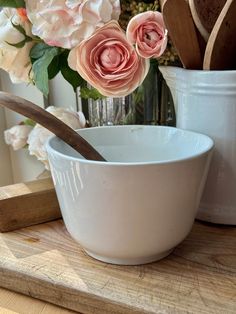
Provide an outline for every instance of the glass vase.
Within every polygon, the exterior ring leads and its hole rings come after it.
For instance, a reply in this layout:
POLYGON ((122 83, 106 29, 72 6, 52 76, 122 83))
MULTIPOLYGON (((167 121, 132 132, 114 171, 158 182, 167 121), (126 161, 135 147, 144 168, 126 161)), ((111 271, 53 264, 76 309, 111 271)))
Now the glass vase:
POLYGON ((175 126, 175 116, 174 107, 171 94, 156 64, 151 64, 149 72, 144 81, 133 93, 125 97, 116 98, 108 97, 96 100, 90 99, 86 100, 82 100, 82 109, 89 123, 89 126, 123 125, 132 124, 140 125, 144 124, 149 125, 166 125, 175 126))

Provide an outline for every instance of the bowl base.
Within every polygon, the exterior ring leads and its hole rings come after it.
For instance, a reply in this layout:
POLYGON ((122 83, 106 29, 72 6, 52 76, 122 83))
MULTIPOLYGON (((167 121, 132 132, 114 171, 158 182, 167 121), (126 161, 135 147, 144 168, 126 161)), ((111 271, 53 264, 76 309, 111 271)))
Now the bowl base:
POLYGON ((112 258, 104 256, 99 255, 88 250, 85 250, 86 253, 93 258, 106 263, 120 265, 140 265, 154 262, 162 259, 170 254, 174 249, 173 247, 173 249, 154 255, 146 257, 134 258, 120 258, 122 259, 116 258, 112 258))

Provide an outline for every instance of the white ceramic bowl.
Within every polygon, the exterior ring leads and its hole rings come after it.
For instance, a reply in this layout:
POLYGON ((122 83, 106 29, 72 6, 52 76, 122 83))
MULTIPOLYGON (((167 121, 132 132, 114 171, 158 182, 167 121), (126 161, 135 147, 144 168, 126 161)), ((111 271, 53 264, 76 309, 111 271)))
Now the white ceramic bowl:
POLYGON ((79 134, 91 143, 109 162, 98 162, 84 159, 65 143, 56 137, 52 137, 47 144, 48 155, 53 178, 64 221, 67 228, 72 237, 78 241, 89 255, 105 262, 130 265, 148 263, 162 258, 169 254, 187 235, 191 229, 196 214, 206 177, 213 147, 213 141, 205 135, 170 127, 146 126, 112 126, 78 130, 79 134))

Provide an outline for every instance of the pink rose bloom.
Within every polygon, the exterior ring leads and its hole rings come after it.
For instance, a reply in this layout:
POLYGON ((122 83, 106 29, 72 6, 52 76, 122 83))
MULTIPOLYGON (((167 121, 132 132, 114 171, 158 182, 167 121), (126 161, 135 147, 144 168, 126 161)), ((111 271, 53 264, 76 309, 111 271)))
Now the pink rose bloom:
POLYGON ((136 49, 139 55, 145 58, 150 58, 152 57, 157 58, 161 56, 165 50, 167 45, 167 31, 165 27, 162 15, 160 12, 152 11, 146 11, 148 12, 141 13, 133 17, 130 21, 127 27, 126 33, 128 41, 136 46, 136 49))
POLYGON ((92 35, 96 29, 113 19, 118 20, 120 13, 120 0, 54 0, 50 1, 46 0, 34 1, 30 0, 26 0, 27 15, 33 25, 32 31, 34 35, 38 36, 42 39, 49 45, 61 47, 70 49, 74 47, 82 41, 92 35))
POLYGON ((148 72, 149 68, 149 61, 139 56, 132 45, 127 40, 124 32, 116 21, 111 21, 95 32, 95 34, 88 39, 84 41, 70 52, 68 60, 69 66, 76 71, 90 84, 105 96, 118 97, 126 96, 132 92, 142 83, 148 72))

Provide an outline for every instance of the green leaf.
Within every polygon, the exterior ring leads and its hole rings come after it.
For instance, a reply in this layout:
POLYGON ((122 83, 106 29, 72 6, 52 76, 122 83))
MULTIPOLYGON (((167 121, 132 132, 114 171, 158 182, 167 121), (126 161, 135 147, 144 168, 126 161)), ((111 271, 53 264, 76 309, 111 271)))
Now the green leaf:
POLYGON ((50 64, 48 68, 48 76, 49 80, 53 79, 59 72, 60 70, 59 57, 58 55, 55 57, 54 58, 50 64))
POLYGON ((144 101, 144 87, 142 84, 133 92, 134 98, 134 103, 137 104, 144 101))
MULTIPOLYGON (((34 60, 32 68, 33 69, 34 77, 34 81, 37 88, 46 96, 48 95, 49 89, 48 82, 49 78, 48 73, 48 68, 54 57, 58 55, 60 53, 60 49, 56 47, 53 47, 47 46, 47 49, 44 49, 44 53, 40 53, 41 57, 36 60, 34 60)), ((39 43, 35 46, 40 45, 39 43)), ((32 56, 30 52, 31 58, 32 56)))
POLYGON ((16 29, 22 34, 25 36, 27 36, 24 28, 19 24, 15 24, 11 21, 12 26, 16 29))
POLYGON ((7 44, 17 48, 23 48, 25 44, 26 43, 32 41, 32 38, 27 35, 23 27, 20 25, 15 24, 11 21, 12 26, 20 32, 25 38, 21 41, 17 43, 11 43, 6 41, 7 44))
POLYGON ((0 7, 8 7, 17 8, 21 8, 25 7, 25 1, 23 0, 0 0, 0 7))
POLYGON ((81 98, 87 99, 92 98, 90 99, 96 100, 106 98, 106 97, 101 94, 98 90, 94 88, 82 87, 81 86, 80 93, 81 98))
POLYGON ((23 41, 22 39, 22 41, 15 44, 7 42, 7 41, 5 42, 9 45, 17 48, 23 48, 26 42, 25 38, 23 41))
POLYGON ((60 66, 61 72, 63 76, 72 86, 75 92, 77 88, 78 87, 84 85, 85 83, 84 79, 80 76, 78 72, 73 70, 69 67, 67 59, 68 57, 68 51, 65 51, 60 57, 60 66))
POLYGON ((36 124, 36 122, 30 119, 27 119, 23 121, 24 125, 26 125, 34 127, 36 124))
POLYGON ((31 59, 38 59, 42 57, 48 49, 52 48, 51 47, 44 43, 37 43, 37 44, 33 46, 30 52, 30 55, 31 59))

